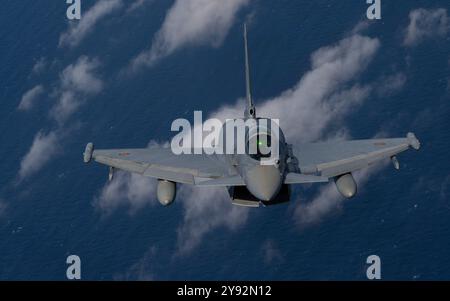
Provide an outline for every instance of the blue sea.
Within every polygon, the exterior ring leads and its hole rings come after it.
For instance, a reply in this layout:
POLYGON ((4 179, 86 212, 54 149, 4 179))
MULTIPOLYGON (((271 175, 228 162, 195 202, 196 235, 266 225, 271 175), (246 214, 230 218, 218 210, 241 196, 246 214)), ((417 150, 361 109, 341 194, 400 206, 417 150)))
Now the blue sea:
MULTIPOLYGON (((81 155, 87 142, 94 141, 99 148, 145 147, 151 140, 163 142, 171 138, 170 124, 176 118, 193 118, 193 110, 203 110, 207 115, 228 104, 233 105, 245 95, 241 24, 251 16, 250 37, 254 102, 273 98, 296 85, 304 74, 311 69, 311 54, 322 47, 335 45, 352 31, 357 24, 366 19, 366 0, 338 1, 266 1, 252 1, 238 12, 221 45, 187 45, 130 78, 119 75, 131 58, 150 46, 174 1, 151 1, 126 16, 123 7, 103 18, 76 48, 58 47, 60 35, 68 30, 65 1, 3 1, 0 15, 0 280, 66 280, 66 257, 74 253, 81 258, 82 280, 150 279, 162 280, 366 280, 367 256, 374 254, 380 256, 383 280, 450 280, 450 161, 447 153, 450 148, 450 35, 429 38, 414 47, 403 46, 404 29, 409 25, 409 12, 416 9, 450 8, 448 0, 382 1, 382 20, 371 21, 363 35, 380 40, 380 48, 367 68, 358 76, 361 83, 372 82, 385 75, 401 72, 408 78, 400 91, 381 97, 374 92, 342 121, 353 138, 370 138, 381 132, 393 137, 402 137, 412 130, 423 143, 420 152, 408 151, 399 156, 402 169, 384 168, 360 187, 358 195, 311 226, 299 227, 294 214, 298 202, 309 202, 320 187, 297 187, 289 204, 250 210, 245 221, 234 229, 220 225, 207 231, 192 251, 178 255, 180 229, 187 213, 185 201, 178 199, 168 208, 158 205, 155 195, 149 195, 149 204, 131 213, 127 205, 120 206, 106 215, 94 204, 107 180, 107 168, 98 164, 84 165, 81 155), (49 115, 55 102, 62 71, 83 55, 99 60, 98 75, 103 81, 102 91, 86 100, 66 122, 64 137, 55 144, 56 152, 49 152, 50 160, 32 175, 20 181, 19 176, 22 161, 38 132, 48 133, 58 129, 58 124, 49 115), (34 108, 26 112, 17 109, 23 94, 40 83, 46 87, 34 108), (41 59, 46 64, 43 72, 32 72, 33 66, 41 59)), ((97 1, 82 0, 82 11, 88 11, 97 1)), ((215 195, 210 195, 210 202, 215 202, 215 195)))

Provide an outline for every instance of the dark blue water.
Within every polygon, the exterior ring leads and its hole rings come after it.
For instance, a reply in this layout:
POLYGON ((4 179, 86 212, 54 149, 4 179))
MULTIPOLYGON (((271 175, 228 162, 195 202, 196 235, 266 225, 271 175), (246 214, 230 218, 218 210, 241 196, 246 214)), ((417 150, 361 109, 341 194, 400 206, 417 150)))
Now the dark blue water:
MULTIPOLYGON (((293 215, 296 203, 251 211, 245 225, 234 231, 219 227, 208 233, 192 253, 179 257, 174 256, 177 248, 177 231, 183 219, 184 208, 180 200, 169 208, 148 206, 131 215, 122 207, 105 218, 92 203, 106 182, 106 168, 96 165, 84 166, 81 156, 85 143, 93 140, 100 147, 143 147, 151 140, 165 141, 169 139, 171 120, 180 117, 192 118, 191 111, 201 109, 208 113, 244 95, 241 24, 248 13, 254 13, 251 35, 254 96, 256 100, 271 98, 294 86, 310 67, 310 54, 319 48, 339 42, 365 15, 367 1, 256 1, 241 12, 221 48, 191 47, 177 52, 132 79, 124 80, 117 76, 131 58, 149 45, 173 1, 158 1, 125 18, 119 11, 102 21, 80 46, 72 50, 58 48, 59 35, 67 29, 64 1, 5 1, 0 12, 0 198, 7 208, 0 218, 0 279, 65 279, 66 257, 73 253, 82 257, 82 279, 138 278, 145 275, 155 279, 335 279, 365 279, 366 257, 374 253, 382 258, 383 279, 450 279, 450 240, 449 163, 447 151, 450 147, 449 65, 450 43, 448 38, 432 39, 413 48, 402 47, 402 32, 409 22, 408 15, 411 9, 443 7, 449 9, 449 1, 383 1, 383 19, 374 23, 367 31, 367 36, 380 38, 381 47, 374 60, 361 77, 363 82, 370 82, 395 70, 404 72, 408 79, 403 89, 392 97, 371 96, 343 122, 353 137, 370 137, 382 130, 394 137, 413 130, 424 144, 419 153, 408 152, 400 156, 403 167, 398 173, 389 168, 372 177, 355 199, 344 204, 343 209, 326 217, 320 224, 304 229, 297 228, 293 215), (47 93, 32 111, 24 113, 16 110, 23 93, 38 83, 54 89, 63 68, 76 61, 81 54, 96 57, 102 62, 101 74, 106 89, 88 101, 71 119, 73 130, 61 141, 60 150, 44 168, 18 185, 16 180, 22 158, 28 151, 37 132, 54 130, 58 126, 47 115, 54 101, 47 93), (47 70, 40 75, 31 74, 32 66, 43 56, 49 62, 47 70), (274 247, 276 256, 267 261, 267 241, 274 247)), ((315 189, 298 188, 296 192, 305 202, 314 195, 315 189)), ((87 10, 94 1, 84 0, 83 7, 87 10)))

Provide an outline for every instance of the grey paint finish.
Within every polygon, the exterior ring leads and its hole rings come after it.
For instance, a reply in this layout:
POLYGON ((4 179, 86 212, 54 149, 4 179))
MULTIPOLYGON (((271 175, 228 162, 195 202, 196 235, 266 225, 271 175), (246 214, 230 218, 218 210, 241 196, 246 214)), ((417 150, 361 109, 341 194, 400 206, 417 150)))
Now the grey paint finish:
POLYGON ((263 201, 269 201, 273 199, 278 193, 281 187, 282 181, 282 176, 279 169, 273 166, 267 166, 257 165, 250 169, 245 171, 244 178, 247 185, 247 188, 254 196, 263 201))
POLYGON ((326 177, 332 177, 340 175, 367 167, 376 162, 396 155, 410 148, 410 144, 407 138, 394 138, 390 139, 379 139, 361 140, 300 144, 292 150, 294 155, 298 160, 300 170, 304 173, 320 175, 326 177))
POLYGON ((94 150, 92 157, 97 162, 120 169, 131 172, 141 174, 148 177, 159 178, 186 184, 194 184, 194 177, 213 178, 218 178, 237 174, 236 170, 220 160, 215 159, 214 156, 200 155, 177 155, 173 154, 170 148, 156 147, 142 149, 123 149, 101 150, 94 150))

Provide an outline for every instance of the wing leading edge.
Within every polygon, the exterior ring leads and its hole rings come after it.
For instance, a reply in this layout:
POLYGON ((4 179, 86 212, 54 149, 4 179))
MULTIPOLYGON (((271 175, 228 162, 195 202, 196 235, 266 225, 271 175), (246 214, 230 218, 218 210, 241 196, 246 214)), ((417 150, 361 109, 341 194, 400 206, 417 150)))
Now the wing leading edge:
POLYGON ((391 158, 398 154, 411 148, 418 150, 420 147, 420 142, 413 133, 408 133, 406 138, 377 139, 313 143, 304 143, 296 146, 292 149, 294 158, 298 163, 298 167, 303 174, 312 174, 329 178, 355 171, 369 166, 376 162, 387 158, 391 158))
MULTIPOLYGON (((100 150, 93 150, 93 146, 91 146, 91 156, 86 159, 92 159, 99 163, 115 168, 149 177, 181 183, 194 185, 201 182, 234 177, 238 174, 225 163, 215 156, 201 155, 177 155, 173 154, 170 148, 156 147, 141 149, 122 149, 100 150)), ((234 182, 239 181, 235 177, 234 182)))

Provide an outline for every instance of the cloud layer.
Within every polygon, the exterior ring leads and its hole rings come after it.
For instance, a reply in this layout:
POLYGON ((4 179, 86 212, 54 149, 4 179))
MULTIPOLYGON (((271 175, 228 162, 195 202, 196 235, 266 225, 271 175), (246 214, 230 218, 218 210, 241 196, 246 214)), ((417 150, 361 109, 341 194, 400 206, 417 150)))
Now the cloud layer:
MULTIPOLYGON (((116 171, 112 181, 106 183, 99 194, 94 200, 94 206, 103 213, 108 214, 120 207, 128 207, 131 214, 148 205, 159 204, 156 198, 156 185, 157 181, 154 179, 141 176, 137 174, 132 174, 120 171, 116 171)), ((169 147, 169 144, 158 143, 152 140, 147 146, 148 148, 155 147, 169 147)))
POLYGON ((404 41, 404 46, 414 46, 420 43, 428 38, 437 37, 445 37, 450 29, 450 22, 449 18, 447 14, 447 10, 442 8, 436 9, 431 9, 427 10, 422 8, 412 10, 409 15, 410 22, 406 30, 404 41))
MULTIPOLYGON (((326 130, 332 124, 337 125, 332 136, 341 135, 344 127, 339 122, 366 99, 373 88, 369 85, 362 85, 357 81, 358 75, 362 73, 375 56, 380 46, 379 40, 357 34, 343 39, 334 45, 321 48, 313 53, 311 57, 311 69, 302 76, 297 84, 277 97, 264 101, 257 106, 259 115, 280 119, 284 130, 290 142, 308 141, 326 139, 325 135, 331 132, 326 130)), ((246 208, 238 207, 231 204, 227 191, 220 188, 200 188, 183 185, 178 190, 178 199, 182 201, 185 213, 182 224, 178 227, 178 255, 188 254, 199 245, 205 236, 216 229, 221 227, 233 230, 238 229, 246 223, 250 211, 246 208)), ((133 186, 135 190, 140 191, 138 183, 145 180, 129 176, 119 178, 104 187, 99 197, 100 208, 107 211, 120 205, 124 205, 124 199, 132 208, 137 201, 127 195, 133 186)), ((234 106, 224 106, 211 116, 224 119, 242 115, 243 100, 239 100, 234 106)), ((313 204, 305 214, 310 216, 317 210, 312 207, 321 207, 313 204)), ((330 193, 322 196, 333 197, 330 193)), ((334 189, 331 185, 328 189, 334 189)))
MULTIPOLYGON (((314 225, 321 222, 325 218, 332 213, 339 212, 346 200, 339 193, 335 185, 330 183, 330 184, 323 186, 312 200, 312 201, 304 203, 301 199, 297 200, 297 206, 294 213, 294 217, 298 225, 302 228, 314 225)), ((389 161, 384 161, 378 163, 372 167, 361 170, 353 174, 358 187, 363 186, 369 179, 373 175, 379 172, 388 165, 389 161)))
POLYGON ((104 213, 109 214, 119 207, 128 207, 131 214, 144 207, 149 205, 153 205, 157 203, 156 196, 156 180, 138 175, 118 171, 115 173, 113 181, 106 184, 103 188, 99 196, 94 201, 94 205, 104 213))
POLYGON ((184 185, 179 189, 179 199, 183 201, 184 211, 184 215, 183 222, 178 229, 178 255, 183 255, 187 254, 200 244, 205 235, 218 228, 224 227, 231 230, 235 230, 242 226, 246 223, 250 209, 232 205, 228 194, 225 188, 202 188, 184 185))
POLYGON ((221 45, 233 23, 238 12, 251 1, 249 0, 177 0, 168 12, 162 26, 155 36, 151 48, 140 53, 131 63, 130 70, 135 71, 144 66, 150 66, 160 59, 165 57, 171 54, 178 49, 190 45, 209 45, 215 47, 221 45))
POLYGON ((41 131, 36 134, 36 135, 29 151, 22 160, 20 165, 19 176, 19 180, 22 180, 38 171, 44 165, 57 153, 59 148, 58 143, 58 137, 55 132, 51 132, 47 134, 41 131))
MULTIPOLYGON (((65 126, 66 121, 76 112, 89 96, 95 95, 102 91, 104 85, 102 80, 96 74, 100 65, 99 61, 95 59, 91 59, 86 56, 81 56, 75 63, 68 66, 61 72, 58 87, 54 92, 56 102, 50 111, 50 117, 57 122, 57 128, 45 134, 43 129, 37 133, 30 149, 21 162, 21 166, 19 172, 19 179, 22 180, 40 170, 51 158, 51 156, 56 154, 57 146, 61 144, 60 141, 64 136, 67 130, 65 126)), ((30 92, 32 96, 24 97, 25 106, 31 105, 32 101, 35 97, 36 92, 30 92)))

